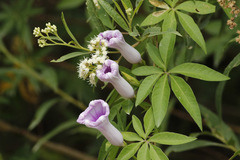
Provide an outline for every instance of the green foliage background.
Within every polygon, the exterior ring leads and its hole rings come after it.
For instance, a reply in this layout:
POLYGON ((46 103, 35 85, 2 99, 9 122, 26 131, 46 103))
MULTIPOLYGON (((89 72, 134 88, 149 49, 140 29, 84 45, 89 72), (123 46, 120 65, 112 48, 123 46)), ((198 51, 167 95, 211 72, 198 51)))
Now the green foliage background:
MULTIPOLYGON (((58 33, 63 39, 71 40, 67 33, 61 20, 61 12, 63 11, 69 27, 79 43, 85 46, 89 40, 107 27, 112 29, 116 26, 128 30, 124 23, 120 22, 121 26, 105 21, 100 22, 101 18, 90 17, 89 14, 102 15, 91 10, 87 12, 85 0, 62 0, 58 1, 36 0, 10 0, 0 1, 0 125, 0 159, 15 160, 62 159, 94 159, 99 158, 99 148, 106 143, 97 131, 75 123, 77 118, 83 107, 88 105, 89 101, 96 99, 106 99, 112 89, 109 85, 102 91, 100 87, 92 88, 86 82, 78 78, 77 69, 78 57, 59 63, 51 63, 50 61, 77 50, 61 46, 40 48, 32 34, 34 27, 43 27, 47 21, 58 26, 58 33), (55 151, 61 145, 69 147, 67 155, 63 150, 55 151), (43 143, 51 141, 55 142, 54 148, 50 148, 43 143), (89 157, 75 158, 71 151, 75 151, 80 155, 89 157), (3 52, 9 53, 13 58, 7 57, 3 52), (35 139, 30 136, 35 135, 35 139), (100 25, 102 22, 105 26, 100 25)), ((168 114, 164 121, 159 117, 162 124, 158 131, 168 131, 186 134, 198 135, 199 140, 190 144, 168 147, 164 145, 160 147, 169 155, 169 159, 179 160, 202 159, 208 160, 217 159, 227 159, 233 155, 232 148, 227 146, 237 146, 240 132, 239 119, 240 107, 240 94, 239 89, 240 71, 238 66, 240 62, 240 45, 233 40, 237 31, 228 29, 226 22, 228 18, 216 1, 208 0, 209 3, 216 5, 216 12, 208 15, 202 15, 190 14, 200 29, 206 42, 206 49, 198 35, 193 41, 185 31, 188 25, 180 22, 187 19, 178 12, 180 24, 178 30, 183 37, 176 36, 176 32, 172 31, 176 37, 176 45, 173 51, 175 55, 175 66, 187 62, 197 62, 205 65, 229 76, 231 79, 225 82, 213 83, 190 78, 184 78, 191 87, 199 103, 203 118, 203 132, 199 134, 199 129, 194 123, 190 116, 176 99, 172 99, 166 112, 168 114), (217 98, 223 89, 222 99, 215 99, 215 94, 217 98), (221 115, 224 122, 220 121, 221 115)), ((152 6, 148 1, 144 1, 138 13, 133 20, 133 31, 142 31, 140 26, 145 26, 152 21, 156 24, 154 20, 146 21, 146 17, 154 11, 159 11, 159 8, 152 6)), ((146 49, 150 55, 144 57, 147 63, 155 63, 159 66, 163 65, 151 61, 157 58, 151 43, 144 42, 136 47, 142 54, 146 49)), ((149 29, 145 34, 157 38, 156 31, 162 22, 149 29)), ((127 120, 129 123, 133 114, 143 119, 142 110, 131 113, 131 109, 125 108, 130 114, 127 120)), ((147 136, 136 128, 138 122, 137 117, 133 117, 133 127, 139 135, 147 136)), ((150 154, 161 152, 158 147, 150 145, 150 154)), ((149 95, 137 96, 136 107, 149 95)), ((132 73, 136 75, 143 72, 145 68, 136 68, 132 73)), ((164 76, 155 83, 165 86, 166 80, 164 76)), ((169 61, 169 57, 165 57, 163 61, 173 68, 173 63, 169 61)), ((138 148, 141 144, 133 143, 129 148, 138 148)), ((152 99, 158 92, 158 87, 152 91, 152 99)), ((134 38, 129 38, 125 40, 133 45, 134 38)), ((178 68, 174 68, 168 72, 179 73, 178 68)), ((166 29, 171 22, 171 16, 165 24, 166 29)), ((113 5, 112 1, 100 1, 113 5)), ((126 61, 121 64, 130 67, 126 61)), ((150 68, 156 73, 160 74, 158 70, 150 68)), ((144 151, 145 144, 140 148, 144 151)), ((145 73, 137 76, 147 76, 145 73)), ((121 4, 121 0, 114 3, 121 4)), ((122 122, 123 129, 126 122, 122 122)), ((116 22, 120 20, 113 17, 116 22)), ((104 12, 103 8, 98 12, 104 12)), ((155 139, 151 141, 158 143, 155 139)), ((169 96, 173 97, 173 92, 169 96)), ((121 119, 120 115, 116 119, 121 119)), ((125 133, 127 138, 129 133, 125 133)), ((191 75, 182 74, 190 77, 191 75)), ((174 78, 180 82, 181 80, 174 78)))

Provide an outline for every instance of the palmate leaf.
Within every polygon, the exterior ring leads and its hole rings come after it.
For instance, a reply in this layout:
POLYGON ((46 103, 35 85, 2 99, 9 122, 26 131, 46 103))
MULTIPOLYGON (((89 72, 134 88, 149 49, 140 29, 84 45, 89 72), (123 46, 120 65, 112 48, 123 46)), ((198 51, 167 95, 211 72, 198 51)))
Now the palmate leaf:
POLYGON ((141 121, 134 115, 133 114, 132 119, 133 127, 134 129, 138 134, 139 135, 144 138, 145 138, 145 133, 144 133, 141 121))
POLYGON ((190 77, 202 80, 209 81, 224 81, 229 79, 230 78, 226 76, 204 65, 195 63, 184 63, 175 67, 168 72, 171 73, 176 73, 184 75, 190 77))
POLYGON ((133 132, 121 132, 123 136, 124 140, 131 141, 143 141, 143 139, 135 133, 133 132))
POLYGON ((184 29, 189 35, 202 49, 206 54, 207 52, 206 45, 204 39, 200 30, 198 26, 190 16, 184 13, 177 11, 177 13, 179 20, 181 24, 184 29))
POLYGON ((152 99, 153 115, 156 126, 159 127, 161 124, 167 112, 169 100, 170 94, 170 88, 168 82, 168 77, 165 73, 157 82, 154 88, 153 89, 152 95, 152 99))
POLYGON ((145 142, 141 147, 138 152, 137 157, 138 160, 149 160, 150 158, 150 154, 148 146, 148 143, 145 142))
MULTIPOLYGON (((163 37, 160 43, 159 44, 159 49, 161 56, 162 59, 166 67, 167 67, 171 56, 173 52, 174 47, 176 39, 176 34, 169 33, 165 33, 164 35, 163 33, 163 37)), ((175 17, 175 13, 174 11, 170 11, 168 15, 165 18, 163 22, 162 29, 163 32, 170 30, 176 31, 177 26, 177 22, 175 17)))
POLYGON ((143 142, 138 142, 140 143, 134 143, 130 144, 123 148, 118 157, 117 160, 129 160, 137 151, 142 143, 143 142))
POLYGON ((150 155, 152 160, 168 160, 168 158, 160 148, 154 145, 153 146, 150 142, 150 155))
POLYGON ((156 67, 152 66, 142 66, 137 68, 136 68, 133 70, 132 71, 133 74, 137 76, 146 76, 154 74, 160 74, 164 72, 160 69, 156 67))
POLYGON ((110 16, 111 16, 116 23, 125 30, 128 31, 129 29, 125 21, 124 20, 118 13, 109 3, 104 0, 100 0, 98 1, 100 4, 105 10, 108 14, 110 16))
POLYGON ((200 1, 194 1, 196 2, 191 1, 187 1, 185 2, 184 2, 177 6, 175 9, 177 9, 193 13, 201 14, 201 15, 205 14, 214 13, 215 11, 215 6, 209 3, 200 1))
POLYGON ((171 81, 171 87, 175 95, 180 102, 183 106, 188 112, 196 123, 200 129, 201 131, 202 129, 202 121, 199 107, 197 101, 193 92, 191 88, 182 78, 175 76, 170 75, 171 81))
POLYGON ((145 139, 147 138, 150 133, 151 133, 155 126, 153 115, 153 111, 152 108, 149 108, 144 117, 144 123, 145 135, 145 139))
POLYGON ((158 133, 154 135, 150 138, 149 139, 148 141, 157 143, 167 145, 176 145, 188 143, 193 141, 197 139, 195 137, 191 137, 176 133, 170 132, 161 132, 159 133, 158 133))
POLYGON ((142 103, 145 98, 149 95, 153 87, 153 86, 157 80, 161 75, 162 74, 154 74, 156 75, 152 75, 145 78, 140 85, 137 93, 135 106, 137 106, 141 103, 142 103))
POLYGON ((161 69, 165 69, 166 68, 162 61, 158 48, 156 47, 151 43, 147 43, 146 47, 148 54, 154 63, 160 67, 161 69))
POLYGON ((162 11, 158 11, 154 12, 147 16, 141 24, 141 26, 147 26, 156 24, 160 22, 167 16, 168 10, 160 10, 162 11))

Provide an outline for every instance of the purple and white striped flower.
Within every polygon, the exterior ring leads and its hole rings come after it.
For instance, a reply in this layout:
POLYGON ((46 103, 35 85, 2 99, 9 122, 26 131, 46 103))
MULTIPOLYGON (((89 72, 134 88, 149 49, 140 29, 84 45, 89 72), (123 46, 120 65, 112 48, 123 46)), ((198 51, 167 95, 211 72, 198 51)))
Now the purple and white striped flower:
POLYGON ((133 47, 127 43, 126 42, 122 34, 119 30, 110 30, 100 33, 98 37, 107 41, 107 46, 111 48, 115 48, 115 49, 119 50, 122 55, 128 62, 132 63, 132 64, 141 62, 142 61, 140 53, 133 47))
POLYGON ((108 116, 110 112, 109 107, 109 105, 104 101, 100 99, 98 100, 94 100, 90 102, 88 107, 85 111, 80 114, 77 120, 78 123, 86 125, 87 127, 94 128, 100 131, 112 145, 119 146, 123 146, 123 137, 119 130, 116 129, 109 121, 108 116))
POLYGON ((96 74, 99 79, 104 82, 108 82, 111 83, 121 96, 127 98, 133 98, 134 96, 134 91, 131 85, 120 75, 119 70, 119 66, 116 62, 109 59, 107 60, 106 60, 101 69, 96 71, 96 74))

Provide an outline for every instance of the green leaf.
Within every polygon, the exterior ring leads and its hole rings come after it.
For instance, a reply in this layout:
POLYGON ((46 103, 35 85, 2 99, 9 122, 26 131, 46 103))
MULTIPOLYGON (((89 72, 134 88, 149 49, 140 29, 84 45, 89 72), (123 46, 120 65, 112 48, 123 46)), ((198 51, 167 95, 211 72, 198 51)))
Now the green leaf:
POLYGON ((240 155, 240 150, 239 150, 235 152, 232 157, 231 156, 229 160, 233 160, 234 158, 240 155))
POLYGON ((185 63, 177 66, 170 70, 169 73, 176 73, 184 75, 189 77, 196 78, 201 80, 210 81, 222 81, 227 80, 230 78, 226 76, 204 65, 195 63, 185 63))
POLYGON ((70 53, 60 57, 59 59, 55 60, 51 60, 51 62, 57 63, 62 62, 69 59, 79 56, 86 55, 87 54, 91 54, 88 52, 73 52, 71 53, 70 53))
POLYGON ((168 155, 172 152, 181 152, 191 150, 198 148, 212 146, 221 147, 225 147, 225 145, 218 143, 205 140, 195 140, 195 141, 187 143, 188 144, 183 144, 179 145, 171 146, 166 149, 165 153, 168 155))
POLYGON ((144 123, 145 135, 145 139, 147 138, 150 133, 151 133, 155 126, 153 115, 153 111, 152 108, 149 108, 144 117, 144 123))
POLYGON ((177 11, 177 14, 179 18, 179 20, 184 29, 195 42, 202 48, 205 53, 207 53, 206 46, 204 39, 200 30, 198 26, 190 16, 188 15, 177 11))
POLYGON ((153 6, 164 9, 169 9, 169 6, 164 2, 157 0, 149 0, 149 1, 153 6))
POLYGON ((137 76, 146 76, 154 74, 162 74, 163 72, 162 70, 156 67, 152 66, 142 66, 137 68, 136 68, 133 70, 132 71, 133 74, 137 76))
POLYGON ((105 10, 109 15, 110 16, 112 17, 115 22, 125 30, 128 31, 129 29, 125 21, 124 20, 118 13, 109 3, 104 0, 100 0, 98 1, 105 10))
POLYGON ((106 29, 105 28, 102 23, 97 17, 98 17, 95 6, 92 0, 86 0, 86 3, 88 12, 90 19, 94 25, 93 25, 96 29, 98 32, 102 32, 106 29))
POLYGON ((134 130, 142 137, 145 138, 145 133, 144 133, 141 121, 134 115, 133 114, 132 119, 133 126, 134 130))
POLYGON ((138 142, 140 143, 134 143, 130 144, 123 148, 118 157, 117 160, 128 160, 136 153, 140 146, 142 142, 138 142))
POLYGON ((51 68, 46 68, 48 69, 44 69, 42 75, 46 81, 47 81, 49 85, 53 87, 55 90, 58 86, 58 80, 57 75, 55 70, 51 68))
POLYGON ((113 1, 113 2, 117 8, 119 12, 125 20, 127 20, 125 15, 118 3, 114 0, 113 1))
POLYGON ((119 147, 117 146, 111 146, 109 153, 106 159, 107 160, 111 160, 115 159, 119 150, 119 147))
POLYGON ((53 106, 55 105, 58 100, 59 99, 54 99, 50 100, 44 103, 40 106, 39 107, 35 114, 33 119, 30 124, 28 128, 30 130, 34 129, 41 121, 46 114, 49 109, 53 106))
POLYGON ((170 160, 168 158, 160 148, 150 143, 150 155, 152 160, 170 160))
POLYGON ((160 74, 154 74, 156 75, 152 75, 145 78, 140 85, 137 93, 135 106, 137 106, 144 101, 144 100, 150 93, 155 83, 160 76, 160 74))
POLYGON ((152 95, 152 99, 153 115, 156 126, 159 127, 161 124, 166 114, 168 109, 168 105, 170 96, 170 88, 168 82, 168 78, 167 74, 164 74, 157 82, 153 89, 152 95))
POLYGON ((150 160, 150 154, 148 146, 148 143, 145 142, 141 147, 138 152, 137 157, 138 160, 150 160))
POLYGON ((114 26, 109 16, 105 11, 103 8, 99 8, 101 9, 97 9, 96 12, 98 16, 99 19, 101 20, 102 24, 109 28, 113 30, 114 28, 114 26))
MULTIPOLYGON (((226 82, 220 82, 217 88, 215 97, 216 97, 215 101, 216 105, 216 107, 219 117, 221 117, 222 113, 222 97, 224 89, 226 82)), ((231 70, 240 65, 240 52, 238 55, 234 57, 234 58, 225 69, 224 74, 224 75, 228 76, 230 74, 231 70)))
POLYGON ((152 142, 153 142, 166 145, 176 145, 188 143, 193 141, 197 139, 195 137, 191 137, 176 133, 170 132, 161 132, 159 133, 158 133, 154 135, 147 141, 152 142))
POLYGON ((65 29, 67 32, 69 36, 70 36, 77 46, 81 46, 76 39, 70 30, 65 20, 63 12, 62 13, 61 18, 64 25, 65 29))
POLYGON ((133 9, 133 8, 132 4, 130 0, 121 0, 121 1, 123 5, 125 10, 129 9, 129 8, 133 9))
POLYGON ((196 99, 194 94, 190 86, 181 78, 176 76, 171 76, 170 74, 171 82, 171 87, 175 95, 180 102, 183 106, 188 112, 196 123, 197 123, 198 127, 202 130, 202 122, 200 110, 196 99))
POLYGON ((133 132, 121 132, 123 136, 123 139, 127 141, 143 141, 143 139, 135 133, 133 132))
POLYGON ((193 13, 201 14, 201 15, 205 14, 214 13, 215 11, 215 6, 209 3, 200 1, 188 1, 184 2, 177 6, 175 9, 177 9, 193 13))
POLYGON ((140 26, 147 26, 156 24, 160 22, 167 16, 168 10, 160 10, 162 11, 158 11, 154 12, 147 16, 141 24, 140 26))
POLYGON ((139 10, 144 0, 136 0, 136 6, 134 11, 133 16, 137 13, 138 13, 139 10))
POLYGON ((62 132, 63 132, 63 131, 76 126, 79 125, 76 122, 76 120, 69 120, 69 121, 62 123, 58 126, 48 133, 43 137, 34 145, 33 150, 35 152, 47 141, 58 134, 62 132))
MULTIPOLYGON (((164 35, 163 33, 163 37, 159 44, 159 48, 160 54, 164 63, 165 63, 165 66, 168 66, 169 61, 171 56, 173 52, 174 47, 176 39, 176 34, 169 33, 165 33, 164 35)), ((173 11, 171 11, 165 18, 163 22, 162 29, 163 32, 165 32, 169 30, 176 31, 177 26, 177 22, 175 16, 175 12, 173 11)))
POLYGON ((86 0, 62 0, 57 4, 57 8, 60 10, 67 9, 71 9, 76 8, 83 4, 85 1, 86 0))
POLYGON ((130 99, 126 99, 123 103, 122 101, 122 111, 123 109, 125 113, 129 115, 132 110, 132 109, 134 105, 134 104, 130 99))
POLYGON ((214 113, 205 107, 203 106, 200 107, 200 108, 205 121, 207 126, 210 128, 211 132, 215 135, 217 135, 217 137, 221 137, 226 144, 231 145, 238 149, 240 148, 240 146, 239 141, 237 137, 231 128, 224 122, 214 113))
POLYGON ((153 62, 161 68, 164 69, 166 68, 162 61, 158 48, 156 47, 151 43, 147 43, 146 48, 149 55, 153 62))

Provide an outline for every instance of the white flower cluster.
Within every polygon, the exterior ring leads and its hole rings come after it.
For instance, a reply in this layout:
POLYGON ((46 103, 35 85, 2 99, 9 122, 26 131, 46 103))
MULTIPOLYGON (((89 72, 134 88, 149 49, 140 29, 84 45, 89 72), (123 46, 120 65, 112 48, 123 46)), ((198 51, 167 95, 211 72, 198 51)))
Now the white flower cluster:
POLYGON ((107 53, 107 41, 99 38, 100 37, 95 37, 97 38, 92 39, 89 44, 88 47, 90 51, 95 51, 91 56, 91 58, 85 58, 85 59, 80 61, 78 68, 79 78, 84 79, 84 80, 89 79, 89 83, 92 85, 96 86, 96 70, 98 70, 102 68, 102 64, 108 59, 107 53))
POLYGON ((40 27, 35 27, 33 31, 33 35, 36 37, 41 37, 38 39, 38 43, 40 47, 43 47, 47 45, 47 44, 46 40, 47 41, 46 37, 47 35, 47 38, 49 33, 54 34, 58 33, 57 32, 57 28, 56 25, 51 25, 51 24, 49 21, 47 24, 46 22, 46 27, 44 29, 40 29, 40 27))
POLYGON ((131 16, 132 12, 132 9, 131 8, 129 8, 126 10, 125 11, 128 16, 131 16))

